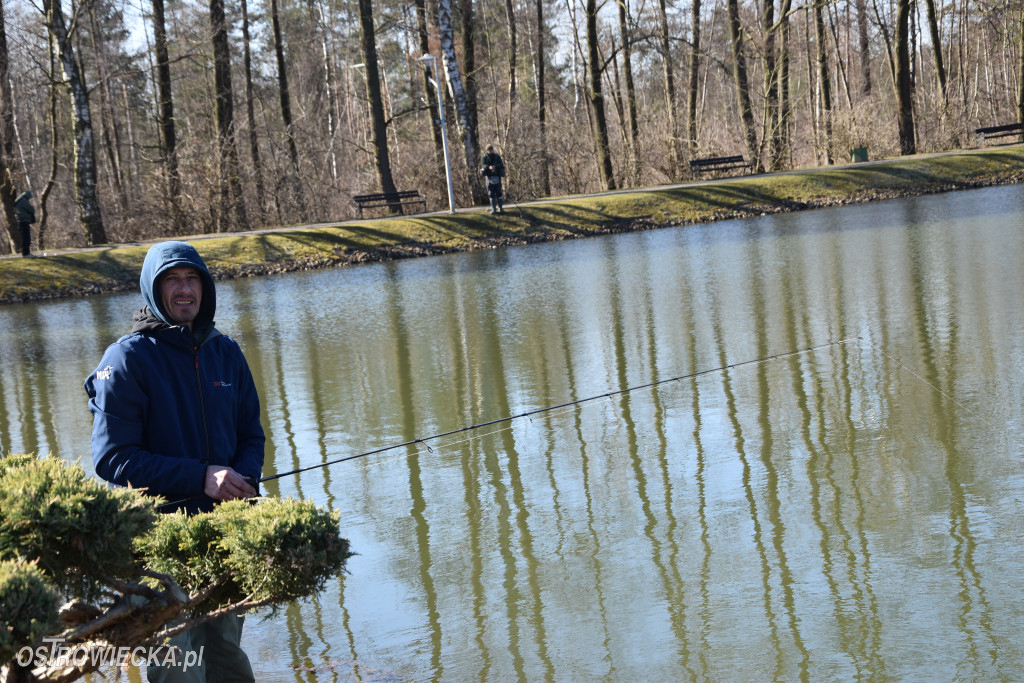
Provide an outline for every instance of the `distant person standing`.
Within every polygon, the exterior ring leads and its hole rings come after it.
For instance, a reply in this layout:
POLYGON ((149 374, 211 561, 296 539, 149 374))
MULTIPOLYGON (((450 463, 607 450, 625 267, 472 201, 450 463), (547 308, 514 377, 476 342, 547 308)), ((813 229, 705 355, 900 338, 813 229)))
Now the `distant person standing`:
POLYGON ((30 248, 31 224, 36 222, 35 210, 31 202, 33 195, 31 191, 27 190, 18 196, 15 202, 14 207, 15 218, 20 227, 21 233, 22 257, 30 256, 30 248))
POLYGON ((486 153, 482 156, 481 167, 481 173, 486 178, 491 207, 491 213, 504 213, 502 179, 506 174, 504 164, 500 155, 494 150, 494 146, 489 144, 486 148, 486 153))

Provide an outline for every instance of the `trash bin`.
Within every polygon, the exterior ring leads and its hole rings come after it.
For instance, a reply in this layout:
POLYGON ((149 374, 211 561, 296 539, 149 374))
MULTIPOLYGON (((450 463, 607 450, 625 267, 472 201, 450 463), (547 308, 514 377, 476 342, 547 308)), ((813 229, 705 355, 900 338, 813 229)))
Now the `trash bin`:
POLYGON ((868 159, 868 147, 858 147, 850 150, 850 157, 851 163, 866 162, 868 159))

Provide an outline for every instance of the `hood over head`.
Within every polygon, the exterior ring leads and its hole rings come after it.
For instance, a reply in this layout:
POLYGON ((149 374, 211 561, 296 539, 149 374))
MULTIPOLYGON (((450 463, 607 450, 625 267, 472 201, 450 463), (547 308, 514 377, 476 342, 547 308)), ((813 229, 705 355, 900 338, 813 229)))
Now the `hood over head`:
POLYGON ((214 280, 202 258, 194 247, 186 242, 176 241, 168 241, 153 245, 146 255, 140 277, 140 288, 147 306, 155 316, 168 325, 173 325, 162 306, 158 286, 160 276, 171 268, 183 266, 194 268, 199 271, 203 285, 202 297, 199 312, 193 324, 195 333, 205 331, 212 327, 216 306, 216 293, 214 280))

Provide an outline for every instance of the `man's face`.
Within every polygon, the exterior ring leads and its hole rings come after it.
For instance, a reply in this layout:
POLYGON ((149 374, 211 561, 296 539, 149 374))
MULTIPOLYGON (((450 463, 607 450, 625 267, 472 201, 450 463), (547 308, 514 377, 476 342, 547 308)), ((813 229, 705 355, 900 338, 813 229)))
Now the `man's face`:
POLYGON ((186 325, 191 328, 200 308, 202 293, 202 277, 197 269, 186 266, 178 266, 170 269, 160 276, 159 289, 162 306, 171 323, 179 325, 186 325))

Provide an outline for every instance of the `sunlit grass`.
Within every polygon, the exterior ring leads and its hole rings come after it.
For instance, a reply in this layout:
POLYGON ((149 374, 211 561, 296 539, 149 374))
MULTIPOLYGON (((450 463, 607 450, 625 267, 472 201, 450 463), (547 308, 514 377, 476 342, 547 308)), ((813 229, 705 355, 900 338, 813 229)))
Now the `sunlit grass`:
MULTIPOLYGON (((506 214, 493 216, 482 207, 477 210, 369 220, 348 221, 344 223, 191 238, 217 276, 228 278, 485 248, 528 242, 565 239, 590 235, 713 221, 734 217, 953 190, 988 184, 1024 182, 1024 146, 1017 145, 930 156, 918 156, 865 164, 731 178, 714 181, 563 198, 542 202, 506 203, 506 214)), ((49 252, 44 258, 0 258, 0 302, 78 295, 135 288, 147 245, 109 246, 95 249, 49 252)))

